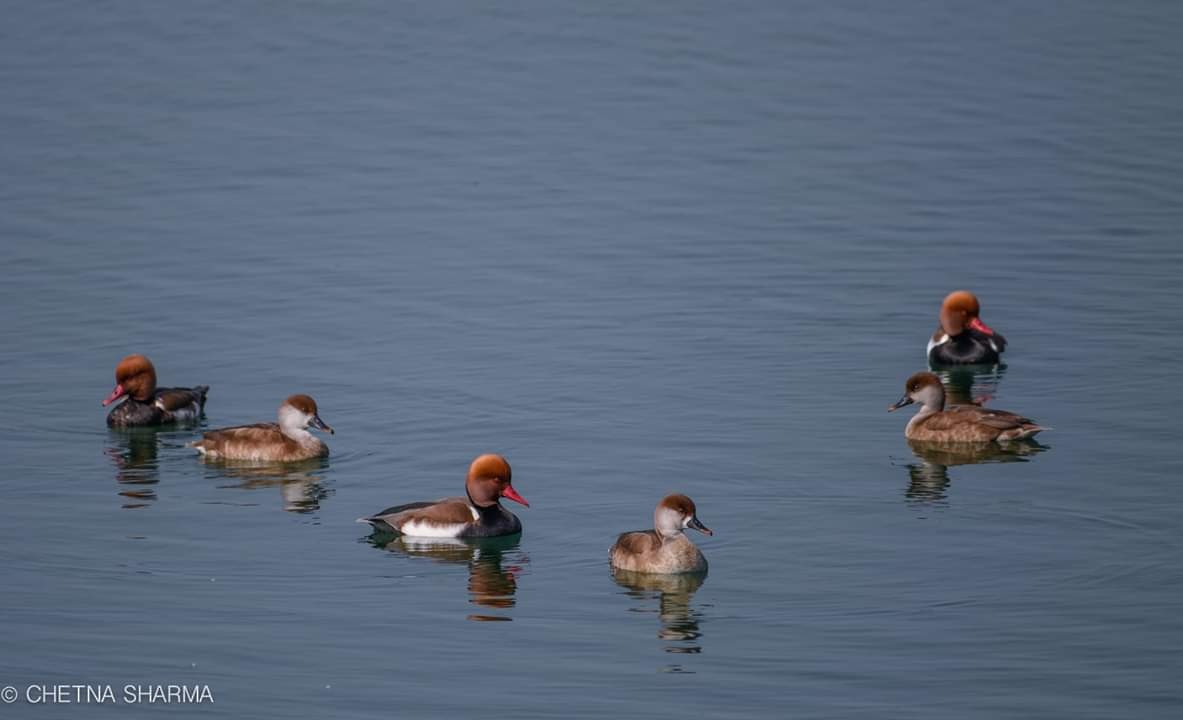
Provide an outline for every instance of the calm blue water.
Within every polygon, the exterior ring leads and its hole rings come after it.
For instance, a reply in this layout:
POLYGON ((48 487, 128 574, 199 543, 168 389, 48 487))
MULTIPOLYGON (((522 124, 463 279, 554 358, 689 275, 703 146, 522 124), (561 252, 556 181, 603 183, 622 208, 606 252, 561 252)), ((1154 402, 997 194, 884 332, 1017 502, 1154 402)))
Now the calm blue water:
MULTIPOLYGON (((1183 8, 1173 3, 586 3, 44 3, 9 6, 0 29, 0 435, 0 686, 208 684, 215 703, 170 708, 177 716, 211 718, 433 717, 862 718, 1175 718, 1183 708, 1178 427, 1183 198, 1183 8), (965 390, 1053 427, 1031 454, 970 458, 915 455, 903 438, 904 416, 884 412, 922 361, 941 297, 960 286, 980 293, 984 319, 1011 340, 1005 372, 957 378, 965 390), (108 432, 101 406, 119 357, 150 354, 164 384, 210 384, 206 427, 270 420, 285 395, 309 392, 336 431, 329 461, 285 470, 203 466, 184 445, 197 431, 108 432), (487 450, 507 455, 528 508, 521 539, 479 546, 372 545, 354 518, 392 504, 458 493, 469 460, 487 450), (657 499, 675 489, 693 497, 714 538, 695 537, 712 565, 706 581, 617 585, 606 553, 617 532, 647 527, 657 499)), ((161 705, 34 706, 20 699, 3 717, 146 716, 161 705)))

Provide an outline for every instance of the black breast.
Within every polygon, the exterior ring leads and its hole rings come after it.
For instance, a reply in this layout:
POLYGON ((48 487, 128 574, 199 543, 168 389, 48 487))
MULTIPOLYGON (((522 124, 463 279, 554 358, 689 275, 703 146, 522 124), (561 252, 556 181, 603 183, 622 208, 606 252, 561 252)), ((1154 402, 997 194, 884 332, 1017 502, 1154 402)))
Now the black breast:
POLYGON ((129 427, 158 425, 165 422, 165 413, 153 403, 146 403, 129 398, 112 410, 107 417, 107 426, 112 427, 129 427))
POLYGON ((464 531, 460 537, 492 537, 510 535, 520 533, 522 528, 520 521, 515 515, 504 508, 499 503, 485 508, 476 508, 480 516, 479 520, 464 531))

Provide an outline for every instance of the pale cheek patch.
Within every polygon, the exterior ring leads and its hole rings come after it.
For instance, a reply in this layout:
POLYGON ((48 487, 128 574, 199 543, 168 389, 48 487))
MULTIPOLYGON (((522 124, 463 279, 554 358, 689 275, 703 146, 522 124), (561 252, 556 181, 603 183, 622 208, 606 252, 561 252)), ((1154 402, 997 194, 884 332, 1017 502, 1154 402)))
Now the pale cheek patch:
POLYGON ((403 535, 414 537, 435 538, 451 538, 456 537, 465 529, 467 525, 457 523, 449 524, 440 524, 423 521, 411 521, 402 525, 399 529, 403 535))

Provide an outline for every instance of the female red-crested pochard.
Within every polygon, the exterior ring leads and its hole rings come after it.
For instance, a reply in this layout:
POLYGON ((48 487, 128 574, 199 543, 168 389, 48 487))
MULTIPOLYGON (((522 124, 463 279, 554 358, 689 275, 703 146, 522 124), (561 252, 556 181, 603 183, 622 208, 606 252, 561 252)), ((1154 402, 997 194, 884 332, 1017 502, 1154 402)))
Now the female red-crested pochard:
POLYGON ((934 366, 968 364, 997 364, 1007 344, 1004 337, 983 323, 980 318, 980 303, 973 293, 961 290, 949 294, 942 303, 939 318, 940 324, 927 345, 927 361, 934 366))
POLYGON ((918 401, 922 407, 909 422, 905 430, 906 439, 913 441, 947 443, 963 443, 1004 442, 1029 438, 1046 429, 1027 418, 1010 412, 985 408, 977 405, 961 405, 945 410, 945 390, 938 377, 930 372, 917 372, 906 381, 905 393, 900 400, 888 408, 889 412, 918 401))
POLYGON ((123 398, 127 399, 110 411, 106 420, 108 427, 136 427, 191 422, 201 418, 209 386, 201 385, 190 388, 158 388, 154 366, 145 355, 134 354, 121 359, 115 370, 116 386, 102 403, 105 407, 123 398))
POLYGON ((634 572, 668 574, 702 572, 707 571, 707 561, 699 548, 684 535, 684 528, 693 528, 707 535, 713 535, 712 531, 702 524, 696 516, 696 506, 690 498, 681 494, 672 494, 663 498, 656 507, 654 514, 654 530, 626 532, 620 535, 610 551, 610 562, 613 568, 634 572))
POLYGON ((470 465, 466 480, 466 497, 451 497, 433 501, 411 503, 388 508, 358 521, 371 524, 376 531, 397 533, 409 537, 442 538, 469 538, 503 536, 520 533, 522 528, 520 521, 515 515, 502 507, 499 501, 503 497, 528 507, 529 503, 512 487, 512 471, 505 458, 496 454, 485 454, 476 458, 470 465))
POLYGON ((306 429, 311 427, 334 434, 334 430, 319 417, 316 402, 309 395, 297 394, 287 398, 278 410, 278 423, 263 423, 217 429, 204 433, 203 438, 190 444, 198 450, 200 454, 209 459, 278 462, 292 462, 328 456, 328 446, 306 429))

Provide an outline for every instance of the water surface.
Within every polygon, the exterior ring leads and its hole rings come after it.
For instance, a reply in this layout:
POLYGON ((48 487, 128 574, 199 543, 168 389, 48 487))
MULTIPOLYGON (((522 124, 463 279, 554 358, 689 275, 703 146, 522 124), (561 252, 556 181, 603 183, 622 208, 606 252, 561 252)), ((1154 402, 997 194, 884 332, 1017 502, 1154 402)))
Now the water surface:
MULTIPOLYGON (((34 3, 10 8, 0 29, 0 306, 0 429, 5 441, 0 476, 0 685, 208 683, 217 701, 172 709, 188 717, 684 717, 688 703, 703 717, 1177 717, 1183 700, 1178 433, 1183 137, 1182 10, 1173 3, 703 3, 395 6, 387 3, 34 3), (902 436, 906 418, 884 412, 922 361, 941 297, 959 286, 979 292, 986 321, 1010 340, 1006 371, 971 377, 964 391, 1053 427, 1030 454, 966 459, 913 452, 902 436), (196 430, 109 432, 100 405, 119 357, 150 354, 164 384, 210 384, 206 427, 270 420, 287 394, 309 392, 335 430, 328 461, 285 470, 203 465, 186 446, 196 430), (468 461, 487 450, 506 454, 525 498, 522 537, 485 547, 374 543, 354 519, 392 504, 458 494, 468 461), (691 495, 715 537, 697 538, 711 564, 702 584, 630 585, 609 573, 606 551, 618 532, 648 527, 656 500, 671 490, 691 495)), ((15 705, 12 717, 87 716, 93 709, 15 705)), ((131 718, 160 708, 123 706, 131 718)))

